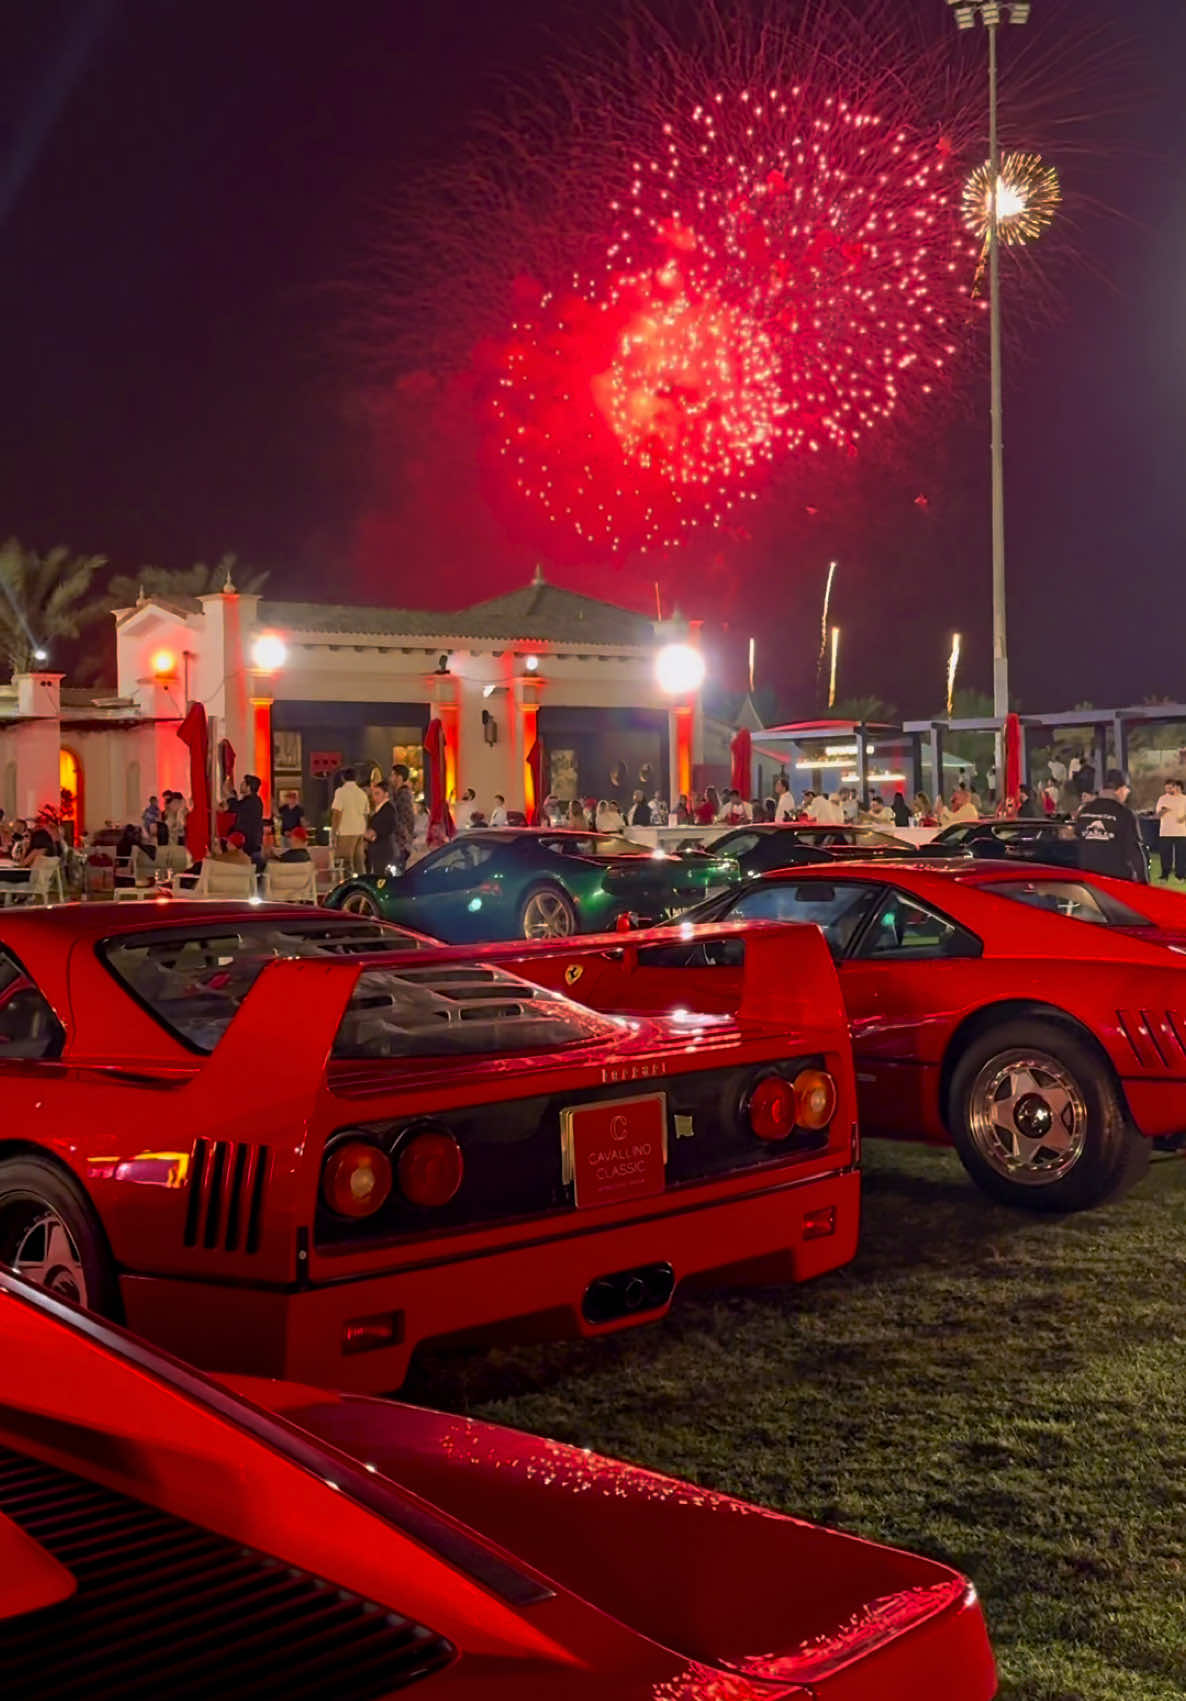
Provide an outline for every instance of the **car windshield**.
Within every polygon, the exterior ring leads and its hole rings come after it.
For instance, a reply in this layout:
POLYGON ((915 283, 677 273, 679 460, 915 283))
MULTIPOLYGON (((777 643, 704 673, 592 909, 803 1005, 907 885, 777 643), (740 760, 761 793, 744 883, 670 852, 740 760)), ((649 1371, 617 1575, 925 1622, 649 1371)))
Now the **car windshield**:
MULTIPOLYGON (((617 1032, 621 1024, 533 986, 498 968, 440 962, 398 970, 368 969, 361 974, 333 1045, 335 1058, 379 1058, 449 1056, 553 1048, 601 1039, 617 1032)), ((264 967, 274 960, 430 949, 430 943, 407 933, 350 918, 350 922, 245 922, 202 929, 177 928, 111 938, 99 945, 100 955, 112 972, 164 1027, 194 1050, 208 1054, 217 1046, 264 967)))
POLYGON ((1082 882, 1043 879, 1019 881, 995 881, 982 883, 979 889, 1015 902, 1098 925, 1125 927, 1142 927, 1150 925, 1148 920, 1110 895, 1097 890, 1082 882))

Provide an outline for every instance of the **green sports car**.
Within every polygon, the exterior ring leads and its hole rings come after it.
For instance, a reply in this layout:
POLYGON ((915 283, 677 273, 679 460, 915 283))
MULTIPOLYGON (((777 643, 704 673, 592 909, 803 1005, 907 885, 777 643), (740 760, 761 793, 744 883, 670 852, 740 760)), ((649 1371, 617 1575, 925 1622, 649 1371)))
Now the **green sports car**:
POLYGON ((737 862, 698 851, 669 855, 612 834, 560 829, 477 829, 461 834, 449 844, 427 854, 401 874, 354 876, 335 888, 324 901, 331 908, 389 920, 450 943, 554 937, 613 929, 621 916, 631 915, 645 921, 667 918, 740 880, 737 862))

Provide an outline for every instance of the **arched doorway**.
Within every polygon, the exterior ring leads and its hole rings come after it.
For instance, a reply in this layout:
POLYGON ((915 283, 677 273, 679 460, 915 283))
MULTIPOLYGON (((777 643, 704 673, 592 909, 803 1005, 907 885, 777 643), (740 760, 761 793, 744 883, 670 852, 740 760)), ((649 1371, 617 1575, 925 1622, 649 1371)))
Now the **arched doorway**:
POLYGON ((66 747, 61 747, 59 760, 60 814, 63 835, 70 843, 79 844, 84 830, 84 777, 81 761, 75 752, 66 747))

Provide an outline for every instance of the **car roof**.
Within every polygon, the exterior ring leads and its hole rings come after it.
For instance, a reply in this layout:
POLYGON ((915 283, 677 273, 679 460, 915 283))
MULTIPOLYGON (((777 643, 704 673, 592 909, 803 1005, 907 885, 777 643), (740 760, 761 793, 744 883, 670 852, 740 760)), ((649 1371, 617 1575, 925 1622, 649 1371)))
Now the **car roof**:
POLYGON ((757 878, 765 881, 815 879, 831 882, 865 879, 885 884, 903 884, 903 875, 909 880, 982 884, 1006 879, 1029 880, 1036 878, 1052 878, 1064 881, 1080 878, 1084 871, 1030 862, 1018 864, 995 861, 979 864, 964 859, 911 861, 907 858, 889 860, 852 858, 839 861, 766 871, 757 878))

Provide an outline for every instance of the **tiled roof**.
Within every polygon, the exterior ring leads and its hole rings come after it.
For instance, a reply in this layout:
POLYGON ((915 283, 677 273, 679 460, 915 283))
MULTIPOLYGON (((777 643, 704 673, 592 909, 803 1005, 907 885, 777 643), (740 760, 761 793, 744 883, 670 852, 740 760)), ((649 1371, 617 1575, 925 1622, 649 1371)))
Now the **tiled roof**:
POLYGON ((287 631, 350 635, 401 636, 482 640, 506 639, 603 646, 643 646, 654 642, 654 622, 635 612, 549 584, 539 575, 531 584, 453 612, 416 609, 262 601, 259 610, 259 623, 287 631))
POLYGON ((259 624, 287 631, 391 636, 398 635, 437 637, 450 634, 457 616, 438 611, 264 600, 259 604, 259 624))

